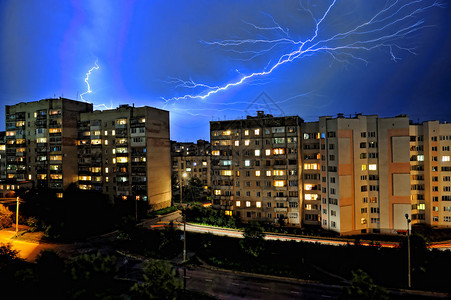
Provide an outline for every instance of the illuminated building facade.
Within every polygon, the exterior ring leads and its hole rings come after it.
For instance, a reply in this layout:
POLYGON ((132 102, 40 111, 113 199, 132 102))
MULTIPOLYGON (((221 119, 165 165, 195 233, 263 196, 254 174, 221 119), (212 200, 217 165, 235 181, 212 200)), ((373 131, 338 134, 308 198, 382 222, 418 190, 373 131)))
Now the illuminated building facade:
POLYGON ((300 199, 299 188, 300 174, 299 169, 300 161, 298 157, 300 142, 299 144, 300 125, 303 121, 298 117, 274 117, 259 111, 256 117, 249 116, 245 119, 228 121, 210 121, 211 147, 212 197, 213 207, 223 209, 226 214, 238 216, 244 221, 257 221, 280 224, 287 226, 300 226, 301 222, 299 211, 300 199))
POLYGON ((0 132, 0 180, 4 180, 7 178, 6 175, 6 132, 2 131, 4 132, 0 132))
POLYGON ((81 114, 78 126, 78 184, 80 189, 86 189, 97 190, 109 195, 111 199, 127 199, 147 201, 153 210, 170 206, 171 198, 171 180, 169 126, 169 112, 162 110, 145 106, 136 108, 128 105, 121 105, 116 109, 90 112, 81 114))
POLYGON ((76 145, 77 135, 77 122, 83 112, 92 111, 92 104, 61 98, 21 103, 5 107, 6 121, 6 171, 7 179, 20 181, 29 180, 35 182, 37 187, 48 187, 56 190, 58 196, 62 197, 63 192, 69 185, 77 180, 77 149, 76 145))
MULTIPOLYGON (((210 195, 211 180, 210 165, 210 153, 211 149, 209 141, 198 140, 197 143, 187 142, 188 143, 171 141, 171 148, 172 170, 173 181, 174 180, 179 183, 185 173, 186 175, 183 180, 185 186, 191 177, 197 177, 201 182, 204 187, 204 194, 210 195)), ((179 193, 178 190, 173 192, 179 193)))
POLYGON ((411 193, 412 215, 412 224, 425 223, 435 227, 451 227, 451 163, 450 159, 451 155, 451 124, 443 123, 442 124, 437 121, 428 121, 421 124, 411 124, 409 128, 410 132, 410 153, 411 175, 411 193))
POLYGON ((149 107, 134 108, 124 104, 117 109, 101 111, 93 111, 93 104, 60 98, 43 100, 6 106, 5 154, 0 143, 1 162, 6 165, 6 179, 13 181, 33 181, 37 187, 48 187, 54 189, 59 197, 63 197, 64 191, 70 184, 75 183, 82 189, 97 190, 108 194, 111 200, 117 198, 147 201, 153 210, 169 206, 171 198, 171 180, 169 126, 169 112, 149 107))

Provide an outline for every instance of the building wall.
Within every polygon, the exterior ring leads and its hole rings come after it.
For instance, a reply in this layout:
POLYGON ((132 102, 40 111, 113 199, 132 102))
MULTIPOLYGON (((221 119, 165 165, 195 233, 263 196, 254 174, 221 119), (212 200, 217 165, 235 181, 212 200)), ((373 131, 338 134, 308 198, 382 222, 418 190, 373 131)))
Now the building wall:
POLYGON ((301 222, 299 206, 300 202, 299 195, 300 162, 298 156, 300 145, 299 134, 302 121, 299 117, 282 117, 276 118, 259 112, 257 117, 251 117, 241 120, 210 122, 212 151, 211 165, 212 179, 212 197, 214 207, 224 209, 226 214, 233 214, 240 217, 245 221, 256 220, 271 223, 278 223, 280 218, 287 226, 300 226, 301 222))
POLYGON ((7 179, 24 180, 33 180, 38 186, 49 187, 61 191, 58 195, 62 196, 62 191, 72 183, 76 182, 76 177, 74 173, 76 169, 77 153, 75 146, 77 137, 75 125, 79 117, 79 112, 92 111, 92 104, 85 103, 62 98, 57 99, 47 99, 7 106, 5 110, 6 114, 7 164, 7 179))
POLYGON ((125 105, 113 110, 97 111, 82 114, 78 128, 79 176, 79 187, 83 189, 92 189, 101 191, 109 195, 111 200, 116 199, 129 199, 147 201, 153 210, 170 206, 171 196, 169 121, 169 115, 167 111, 146 107, 135 108, 125 105))

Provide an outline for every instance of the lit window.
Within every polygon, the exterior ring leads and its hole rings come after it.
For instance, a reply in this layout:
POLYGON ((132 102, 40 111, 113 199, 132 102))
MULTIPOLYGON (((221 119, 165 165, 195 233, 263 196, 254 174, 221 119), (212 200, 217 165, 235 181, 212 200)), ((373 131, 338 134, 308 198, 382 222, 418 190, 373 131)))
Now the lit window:
POLYGON ((108 135, 108 131, 106 129, 104 132, 105 137, 106 136, 108 135))
POLYGON ((260 129, 255 129, 254 132, 255 135, 259 135, 260 133, 260 129))
POLYGON ((250 207, 251 206, 251 202, 250 201, 246 201, 246 207, 250 207))
POLYGON ((256 201, 256 206, 257 208, 261 208, 261 203, 259 200, 257 203, 256 201))
POLYGON ((376 164, 369 164, 368 169, 371 170, 376 170, 377 168, 376 164))
POLYGON ((236 201, 236 206, 239 207, 240 207, 241 204, 240 201, 236 201))
POLYGON ((450 156, 442 156, 442 162, 449 162, 450 160, 450 156))
POLYGON ((249 146, 250 142, 250 140, 245 140, 245 146, 249 146))
POLYGON ((62 155, 50 155, 50 160, 54 161, 57 160, 62 160, 62 155))
POLYGON ((56 193, 57 198, 63 198, 63 193, 56 193))
POLYGON ((128 161, 128 157, 117 157, 117 163, 127 163, 128 161))
POLYGON ((50 174, 50 178, 54 180, 62 179, 62 174, 50 174))
POLYGON ((100 139, 93 139, 92 141, 91 139, 91 144, 96 145, 100 145, 102 142, 102 140, 100 139))
POLYGON ((108 173, 109 171, 108 167, 105 168, 105 173, 108 173))
POLYGON ((116 149, 112 149, 112 154, 115 154, 116 153, 116 149))
POLYGON ((424 161, 424 155, 418 155, 417 157, 417 161, 424 161))
POLYGON ((285 185, 285 181, 283 180, 278 180, 274 181, 274 186, 277 187, 284 187, 285 185))
POLYGON ((61 128, 50 128, 49 131, 49 133, 61 133, 61 128))
POLYGON ((366 218, 361 218, 361 224, 363 225, 367 223, 367 222, 366 218))
POLYGON ((113 164, 116 164, 116 158, 113 158, 112 160, 113 164))
POLYGON ((270 149, 266 149, 265 152, 266 156, 272 155, 271 154, 271 150, 270 149))
POLYGON ((224 176, 232 176, 232 171, 230 170, 221 170, 221 175, 224 176))
POLYGON ((312 205, 310 204, 306 204, 305 207, 306 210, 312 210, 312 205))
POLYGON ((214 150, 213 152, 212 150, 212 155, 217 156, 221 155, 220 154, 220 151, 218 150, 214 150))
POLYGON ((367 167, 366 165, 362 165, 361 168, 362 171, 364 171, 368 168, 367 167))
POLYGON ((224 131, 223 130, 222 135, 228 136, 231 135, 231 130, 226 130, 228 131, 224 131))
POLYGON ((260 176, 261 175, 261 171, 257 170, 256 172, 255 170, 255 176, 260 176))
POLYGON ((271 176, 271 171, 267 170, 269 171, 266 171, 266 176, 271 176))
POLYGON ((260 151, 261 150, 257 149, 255 151, 255 156, 260 156, 260 151))
POLYGON ((239 146, 239 141, 237 141, 239 140, 235 141, 235 146, 239 146))
POLYGON ((214 190, 214 194, 217 195, 221 195, 221 190, 214 190))
POLYGON ((204 166, 207 166, 207 162, 202 162, 203 167, 204 166))
POLYGON ((304 189, 307 190, 312 190, 313 189, 313 185, 311 184, 305 184, 304 189))
POLYGON ((114 137, 115 133, 115 130, 112 130, 112 134, 114 137))
POLYGON ((80 176, 79 175, 78 180, 83 181, 90 181, 91 180, 91 176, 80 176))
POLYGON ((278 155, 285 154, 285 148, 277 148, 273 149, 273 154, 278 155))
POLYGON ((248 167, 250 166, 250 160, 245 160, 245 166, 248 167))
POLYGON ((186 170, 187 172, 191 172, 193 170, 189 167, 187 167, 186 170))
POLYGON ((285 171, 283 170, 274 170, 273 173, 274 176, 283 176, 285 175, 285 171))
POLYGON ((46 143, 47 142, 47 138, 38 138, 36 142, 39 143, 46 143))
POLYGON ((126 125, 127 123, 127 119, 118 119, 117 121, 116 119, 116 124, 119 125, 126 125))
POLYGON ((105 139, 104 142, 105 145, 108 145, 108 140, 105 139))
POLYGON ((318 168, 318 164, 314 163, 310 163, 312 164, 304 164, 304 169, 307 170, 317 170, 318 168))
POLYGON ((249 130, 245 130, 245 133, 244 133, 246 136, 249 135, 249 130))
POLYGON ((108 182, 109 182, 109 177, 105 177, 105 181, 108 182))
POLYGON ((228 210, 226 210, 225 213, 225 215, 230 216, 232 216, 232 211, 228 210))

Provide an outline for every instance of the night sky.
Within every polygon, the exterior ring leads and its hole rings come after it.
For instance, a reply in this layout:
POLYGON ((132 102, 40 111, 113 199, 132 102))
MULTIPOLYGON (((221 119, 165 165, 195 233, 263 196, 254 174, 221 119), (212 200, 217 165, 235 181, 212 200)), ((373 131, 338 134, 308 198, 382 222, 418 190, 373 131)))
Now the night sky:
POLYGON ((319 116, 358 113, 391 116, 407 114, 415 121, 436 120, 451 121, 451 3, 426 0, 410 1, 318 0, 284 1, 227 1, 203 0, 117 1, 1 0, 0 8, 0 130, 4 130, 4 105, 62 96, 80 100, 80 94, 87 92, 86 73, 97 63, 100 68, 92 70, 88 81, 92 92, 82 97, 100 109, 128 103, 137 106, 147 105, 170 110, 171 140, 192 141, 209 138, 209 121, 240 118, 261 109, 276 116, 297 115, 307 121, 315 121, 319 116), (251 77, 238 84, 242 78, 258 72, 268 73, 251 77))

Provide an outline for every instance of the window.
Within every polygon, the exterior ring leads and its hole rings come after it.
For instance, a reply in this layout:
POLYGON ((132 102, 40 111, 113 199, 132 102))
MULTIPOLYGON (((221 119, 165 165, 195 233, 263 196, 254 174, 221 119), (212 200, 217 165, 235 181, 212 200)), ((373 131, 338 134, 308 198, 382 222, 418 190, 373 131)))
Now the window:
POLYGON ((367 167, 366 165, 362 165, 361 168, 362 171, 364 171, 368 168, 367 167))
POLYGON ((260 170, 256 170, 255 172, 255 176, 260 176, 261 175, 261 171, 260 170))
POLYGON ((371 170, 376 170, 377 167, 376 164, 369 164, 368 169, 371 170))
POLYGON ((449 162, 450 160, 450 156, 442 156, 442 162, 449 162))
POLYGON ((212 155, 217 156, 221 155, 220 154, 220 151, 218 150, 213 150, 212 153, 212 155))
POLYGON ((265 155, 267 156, 271 155, 271 150, 270 149, 266 149, 265 151, 265 155))
POLYGON ((284 180, 275 180, 274 182, 274 186, 277 187, 284 187, 286 183, 285 182, 284 180))
POLYGON ((240 201, 236 201, 236 206, 239 207, 240 207, 241 203, 240 201))
POLYGON ((250 201, 246 201, 246 207, 250 207, 251 206, 251 202, 250 201))
POLYGON ((260 133, 260 129, 255 129, 254 132, 255 135, 259 135, 260 133))
POLYGON ((245 160, 245 166, 248 167, 250 166, 250 160, 245 160))
POLYGON ((255 151, 255 156, 260 156, 260 151, 261 150, 257 149, 255 151))
POLYGON ((245 146, 249 146, 250 144, 250 140, 245 140, 245 146))
POLYGON ((232 176, 232 170, 221 170, 220 174, 223 176, 232 176))

